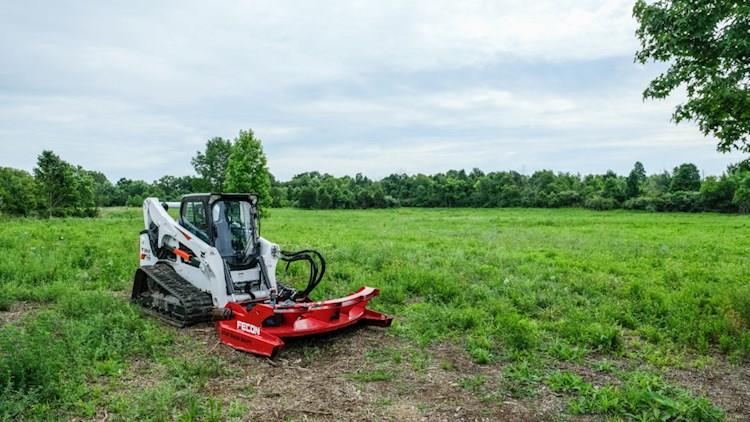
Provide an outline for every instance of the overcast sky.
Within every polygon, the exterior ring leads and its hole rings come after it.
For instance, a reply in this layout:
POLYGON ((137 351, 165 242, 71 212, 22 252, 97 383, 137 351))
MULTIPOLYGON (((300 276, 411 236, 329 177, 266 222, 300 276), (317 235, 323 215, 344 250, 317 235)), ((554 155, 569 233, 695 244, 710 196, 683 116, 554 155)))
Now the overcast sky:
POLYGON ((637 46, 631 1, 571 0, 469 2, 350 0, 337 2, 150 2, 127 1, 116 7, 109 2, 7 1, 0 4, 0 165, 32 170, 38 153, 50 148, 67 160, 103 172, 113 180, 123 177, 152 180, 166 174, 191 175, 190 159, 210 136, 234 137, 241 128, 252 128, 263 141, 272 174, 284 180, 302 171, 317 170, 338 175, 361 173, 378 178, 394 172, 431 173, 454 168, 531 172, 539 168, 596 174, 611 169, 624 174, 640 159, 651 174, 687 161, 695 162, 707 174, 718 174, 741 156, 716 153, 714 140, 703 137, 693 124, 673 125, 669 116, 679 97, 659 102, 643 102, 640 95, 647 82, 663 68, 657 64, 642 66, 632 62, 637 46))

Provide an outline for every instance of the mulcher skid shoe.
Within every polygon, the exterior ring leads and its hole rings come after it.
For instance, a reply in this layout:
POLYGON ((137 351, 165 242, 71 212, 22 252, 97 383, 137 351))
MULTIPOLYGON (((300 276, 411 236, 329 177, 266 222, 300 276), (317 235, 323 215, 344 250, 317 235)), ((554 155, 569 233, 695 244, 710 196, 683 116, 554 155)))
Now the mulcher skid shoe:
POLYGON ((231 318, 216 322, 220 341, 236 349, 264 356, 272 357, 284 347, 283 338, 299 337, 320 334, 342 329, 357 323, 361 323, 386 327, 390 325, 393 318, 366 308, 367 302, 379 294, 379 290, 371 287, 362 287, 357 292, 342 298, 318 302, 305 302, 288 305, 279 305, 259 304, 247 306, 232 302, 226 304, 226 309, 231 310, 231 318))

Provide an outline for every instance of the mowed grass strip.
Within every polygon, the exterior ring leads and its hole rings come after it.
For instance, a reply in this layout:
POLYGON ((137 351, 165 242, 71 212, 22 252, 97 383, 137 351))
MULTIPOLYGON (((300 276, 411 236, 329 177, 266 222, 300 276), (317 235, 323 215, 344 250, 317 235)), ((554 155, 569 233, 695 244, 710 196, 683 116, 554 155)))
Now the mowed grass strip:
MULTIPOLYGON (((287 249, 317 248, 327 257, 329 270, 325 281, 314 294, 315 299, 344 295, 365 284, 382 289, 372 306, 397 317, 391 332, 414 344, 415 350, 427 350, 436 342, 455 342, 477 363, 510 365, 503 376, 519 385, 526 396, 550 378, 549 361, 581 361, 590 355, 655 362, 654 356, 721 353, 740 364, 750 358, 750 293, 747 276, 750 272, 750 221, 747 217, 711 214, 661 214, 573 210, 417 209, 350 211, 311 211, 280 209, 262 223, 263 235, 287 249)), ((78 415, 91 416, 103 398, 86 385, 98 376, 119 377, 133 358, 169 364, 173 341, 168 332, 133 308, 126 299, 137 262, 138 234, 143 222, 139 209, 106 211, 99 219, 0 219, 0 310, 9 310, 18 301, 34 304, 29 315, 0 327, 0 417, 78 415)), ((591 387, 558 389, 571 397, 570 412, 622 415, 652 406, 673 406, 684 417, 721 415, 712 406, 645 374, 622 373, 623 386, 602 390, 591 387), (605 404, 610 398, 620 404, 605 404)), ((216 414, 214 399, 180 390, 184 378, 177 373, 150 394, 160 396, 159 416, 181 399, 196 413, 216 414)), ((117 407, 142 417, 150 410, 126 405, 135 399, 122 396, 117 407)), ((284 276, 302 285, 306 274, 300 265, 284 276)))

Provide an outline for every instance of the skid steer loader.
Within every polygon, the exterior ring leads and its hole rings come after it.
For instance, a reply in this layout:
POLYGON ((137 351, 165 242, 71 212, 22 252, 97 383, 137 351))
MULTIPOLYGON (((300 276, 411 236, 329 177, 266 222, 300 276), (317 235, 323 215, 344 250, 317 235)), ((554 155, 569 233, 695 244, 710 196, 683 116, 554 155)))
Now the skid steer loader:
POLYGON ((172 325, 183 327, 202 322, 216 321, 220 341, 236 349, 260 355, 272 357, 284 347, 284 338, 307 336, 334 331, 358 323, 364 323, 388 327, 393 318, 366 308, 368 301, 379 294, 379 289, 363 287, 346 297, 323 301, 312 301, 309 296, 325 274, 325 259, 315 250, 289 252, 281 250, 279 246, 261 237, 256 196, 249 194, 209 193, 185 195, 179 203, 162 203, 156 198, 146 198, 143 207, 145 228, 140 234, 140 265, 135 274, 131 298, 149 313, 172 325), (279 261, 289 264, 299 261, 308 262, 310 271, 307 287, 300 291, 276 281, 276 268, 279 261), (167 211, 171 207, 179 207, 179 217, 176 222, 167 211))

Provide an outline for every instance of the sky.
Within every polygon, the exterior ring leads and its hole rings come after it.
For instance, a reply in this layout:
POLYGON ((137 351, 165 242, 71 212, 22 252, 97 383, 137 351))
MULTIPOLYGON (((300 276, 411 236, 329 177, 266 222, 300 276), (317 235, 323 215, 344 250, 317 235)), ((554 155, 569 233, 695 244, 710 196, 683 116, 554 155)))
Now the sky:
POLYGON ((282 181, 304 171, 318 170, 340 176, 361 173, 377 179, 392 173, 433 173, 453 169, 514 170, 529 174, 540 168, 579 173, 628 172, 639 159, 650 174, 694 161, 707 174, 721 174, 728 164, 745 157, 717 153, 715 139, 704 137, 693 123, 671 123, 671 112, 685 95, 678 93, 665 100, 643 102, 641 94, 648 81, 665 69, 664 64, 639 65, 632 60, 637 47, 631 1, 608 0, 466 1, 306 1, 44 2, 32 1, 0 3, 0 165, 32 170, 39 152, 49 148, 69 162, 105 173, 113 182, 122 177, 151 181, 164 175, 193 175, 190 159, 212 137, 234 138, 241 129, 251 128, 262 141, 271 172, 282 181))

